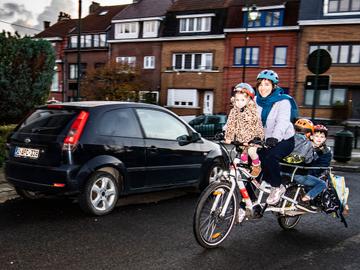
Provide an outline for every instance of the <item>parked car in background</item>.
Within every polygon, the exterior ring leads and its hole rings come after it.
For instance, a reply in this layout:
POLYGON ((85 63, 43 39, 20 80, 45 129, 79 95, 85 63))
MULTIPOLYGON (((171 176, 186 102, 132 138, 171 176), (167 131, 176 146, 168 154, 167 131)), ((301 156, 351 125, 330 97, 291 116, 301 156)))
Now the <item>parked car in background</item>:
POLYGON ((200 115, 190 121, 189 124, 198 132, 204 137, 207 138, 212 138, 218 133, 222 131, 227 121, 227 115, 225 114, 212 114, 210 115, 200 115))
POLYGON ((95 215, 103 215, 112 211, 119 197, 124 195, 189 186, 204 188, 227 162, 219 145, 203 138, 175 114, 159 106, 148 104, 124 102, 98 102, 57 103, 39 107, 20 123, 8 139, 9 156, 5 163, 5 176, 23 198, 34 198, 42 194, 55 194, 76 195, 82 210, 95 215))

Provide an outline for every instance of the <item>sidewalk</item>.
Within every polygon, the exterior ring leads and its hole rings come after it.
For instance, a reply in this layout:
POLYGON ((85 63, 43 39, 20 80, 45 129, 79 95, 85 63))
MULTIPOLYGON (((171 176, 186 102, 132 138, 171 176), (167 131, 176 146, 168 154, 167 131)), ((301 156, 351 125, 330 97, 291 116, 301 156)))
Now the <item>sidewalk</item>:
MULTIPOLYGON (((360 172, 360 149, 353 149, 352 154, 352 159, 348 162, 344 163, 335 161, 335 160, 332 161, 331 166, 332 166, 334 171, 347 172, 360 172)), ((10 199, 13 199, 18 197, 17 193, 16 192, 12 186, 7 182, 4 176, 3 168, 0 168, 0 203, 2 203, 10 199)))

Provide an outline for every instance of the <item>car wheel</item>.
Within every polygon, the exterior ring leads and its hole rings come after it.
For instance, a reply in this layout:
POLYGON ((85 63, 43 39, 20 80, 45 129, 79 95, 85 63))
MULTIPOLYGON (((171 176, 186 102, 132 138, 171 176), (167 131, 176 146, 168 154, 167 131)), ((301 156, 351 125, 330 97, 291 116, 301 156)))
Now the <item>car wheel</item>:
POLYGON ((28 200, 33 200, 40 199, 40 198, 44 197, 44 194, 34 191, 31 191, 23 189, 16 187, 15 189, 18 195, 22 197, 23 199, 28 200))
POLYGON ((208 185, 217 180, 219 174, 224 170, 225 166, 220 161, 216 160, 214 162, 209 169, 206 177, 202 182, 200 185, 200 190, 201 190, 205 189, 208 185))
POLYGON ((98 216, 107 214, 111 212, 114 208, 117 202, 119 196, 118 185, 117 181, 113 175, 107 172, 101 171, 96 171, 86 183, 83 192, 79 196, 79 203, 81 208, 86 212, 98 216))

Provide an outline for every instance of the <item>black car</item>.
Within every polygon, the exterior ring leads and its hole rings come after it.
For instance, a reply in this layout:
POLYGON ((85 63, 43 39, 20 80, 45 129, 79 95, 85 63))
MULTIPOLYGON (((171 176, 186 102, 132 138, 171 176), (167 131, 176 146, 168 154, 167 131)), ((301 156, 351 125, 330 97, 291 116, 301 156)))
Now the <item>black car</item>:
POLYGON ((169 110, 155 105, 125 102, 98 102, 78 102, 50 104, 38 108, 22 121, 8 138, 9 156, 5 163, 5 173, 7 179, 23 197, 29 198, 41 194, 54 194, 77 195, 82 210, 97 215, 107 214, 114 208, 119 196, 178 187, 193 186, 203 189, 215 175, 227 162, 219 145, 202 138, 185 122, 169 110))

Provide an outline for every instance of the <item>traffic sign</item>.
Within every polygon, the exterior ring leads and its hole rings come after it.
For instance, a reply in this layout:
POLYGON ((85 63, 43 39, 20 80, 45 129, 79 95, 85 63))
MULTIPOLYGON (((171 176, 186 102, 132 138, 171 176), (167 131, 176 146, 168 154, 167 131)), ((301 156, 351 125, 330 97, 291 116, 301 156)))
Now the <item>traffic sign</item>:
POLYGON ((314 51, 308 56, 307 65, 308 69, 314 74, 321 74, 327 71, 330 67, 332 63, 331 55, 330 54, 327 50, 323 49, 318 49, 314 51))

